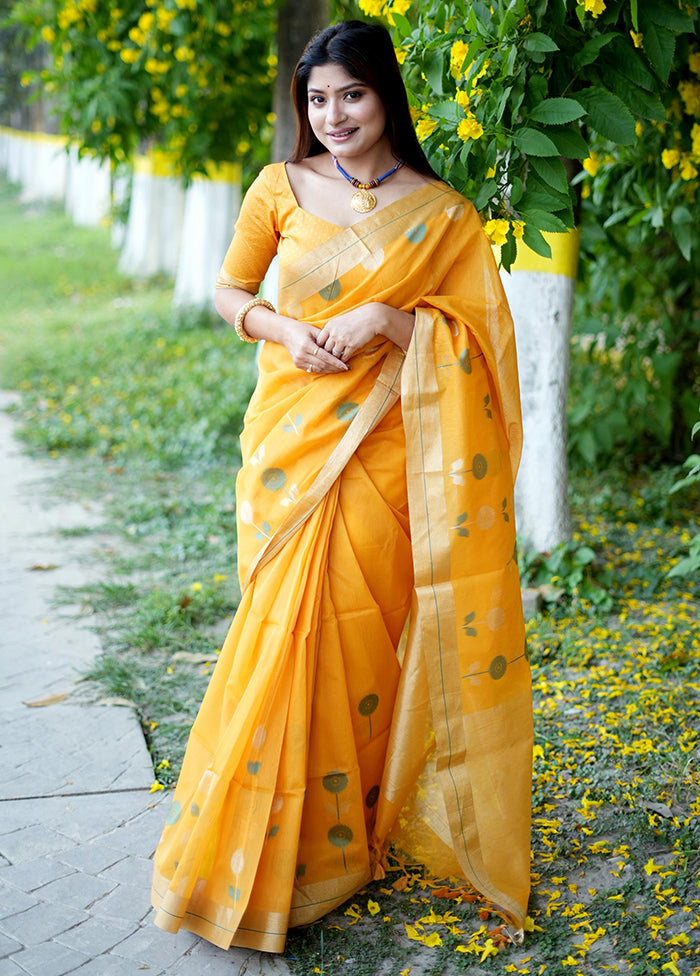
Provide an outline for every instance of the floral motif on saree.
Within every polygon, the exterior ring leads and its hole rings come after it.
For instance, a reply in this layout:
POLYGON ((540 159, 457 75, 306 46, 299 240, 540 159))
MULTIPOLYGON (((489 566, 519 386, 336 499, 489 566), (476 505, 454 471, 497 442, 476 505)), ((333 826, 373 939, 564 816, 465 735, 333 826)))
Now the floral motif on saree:
POLYGON ((243 464, 238 476, 238 556, 242 598, 196 721, 155 861, 153 893, 157 924, 173 932, 183 925, 215 943, 282 952, 288 926, 311 922, 348 898, 373 876, 380 876, 388 843, 423 861, 435 875, 468 879, 516 928, 522 928, 528 899, 532 717, 513 523, 513 481, 520 450, 520 416, 512 326, 490 250, 473 207, 443 183, 433 182, 344 229, 298 209, 281 164, 266 168, 249 193, 222 273, 227 283, 255 291, 274 251, 280 254, 279 311, 318 325, 370 299, 417 313, 415 333, 406 355, 380 336, 354 356, 346 373, 309 375, 295 368, 285 348, 269 341, 261 348, 259 381, 247 412, 242 438, 243 464))

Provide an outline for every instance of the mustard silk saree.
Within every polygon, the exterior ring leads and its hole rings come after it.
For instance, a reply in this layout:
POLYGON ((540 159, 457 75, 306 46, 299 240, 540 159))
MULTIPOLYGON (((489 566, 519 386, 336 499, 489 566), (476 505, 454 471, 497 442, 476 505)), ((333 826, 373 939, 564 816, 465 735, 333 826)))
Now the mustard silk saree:
POLYGON ((415 333, 407 354, 379 336, 353 357, 345 374, 308 374, 294 367, 285 348, 269 341, 262 346, 257 386, 247 411, 242 439, 243 464, 237 480, 239 570, 243 595, 196 721, 155 861, 153 896, 157 924, 172 932, 184 926, 222 947, 237 945, 282 952, 288 927, 313 922, 384 871, 388 844, 423 862, 436 877, 454 876, 468 880, 517 930, 523 926, 529 891, 532 718, 513 519, 513 482, 520 451, 520 418, 513 330, 493 257, 473 207, 448 186, 436 181, 342 229, 298 208, 281 163, 266 167, 246 197, 218 284, 256 292, 274 253, 280 257, 279 312, 317 325, 370 299, 416 313, 415 333))

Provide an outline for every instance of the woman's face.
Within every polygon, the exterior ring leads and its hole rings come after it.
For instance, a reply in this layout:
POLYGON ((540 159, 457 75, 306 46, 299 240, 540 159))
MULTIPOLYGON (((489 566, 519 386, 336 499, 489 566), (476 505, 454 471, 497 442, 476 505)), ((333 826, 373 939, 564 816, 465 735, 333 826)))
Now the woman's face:
POLYGON ((386 112, 382 102, 375 90, 349 75, 343 67, 333 62, 311 69, 308 84, 308 116, 311 127, 319 142, 335 156, 351 158, 365 154, 385 138, 386 112))

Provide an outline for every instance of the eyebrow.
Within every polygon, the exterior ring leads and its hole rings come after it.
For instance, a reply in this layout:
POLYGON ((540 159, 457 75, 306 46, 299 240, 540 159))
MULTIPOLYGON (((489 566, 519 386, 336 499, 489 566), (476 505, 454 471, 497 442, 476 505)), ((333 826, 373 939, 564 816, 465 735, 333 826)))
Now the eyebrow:
MULTIPOLYGON (((368 87, 365 83, 358 81, 346 85, 339 88, 337 90, 342 92, 351 89, 359 87, 368 87)), ((307 89, 308 93, 314 92, 315 93, 323 93, 323 89, 312 88, 310 87, 307 89)))

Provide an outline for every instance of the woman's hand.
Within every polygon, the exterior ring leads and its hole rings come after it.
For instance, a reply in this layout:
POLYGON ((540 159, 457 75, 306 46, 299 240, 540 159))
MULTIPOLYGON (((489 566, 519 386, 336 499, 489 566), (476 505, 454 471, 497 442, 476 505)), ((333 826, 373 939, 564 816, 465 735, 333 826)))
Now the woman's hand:
POLYGON ((284 319, 283 336, 280 340, 288 351, 295 366, 310 373, 333 373, 347 371, 349 367, 338 357, 325 349, 318 342, 319 330, 309 324, 284 317, 279 317, 284 319))
POLYGON ((405 351, 409 346, 415 322, 415 315, 378 302, 371 302, 329 320, 316 338, 317 343, 326 350, 345 362, 378 335, 389 339, 405 351))
POLYGON ((377 326, 381 324, 382 318, 378 311, 384 308, 380 303, 368 303, 351 311, 329 319, 325 326, 316 337, 318 345, 342 361, 347 361, 361 348, 377 336, 380 331, 377 326))

